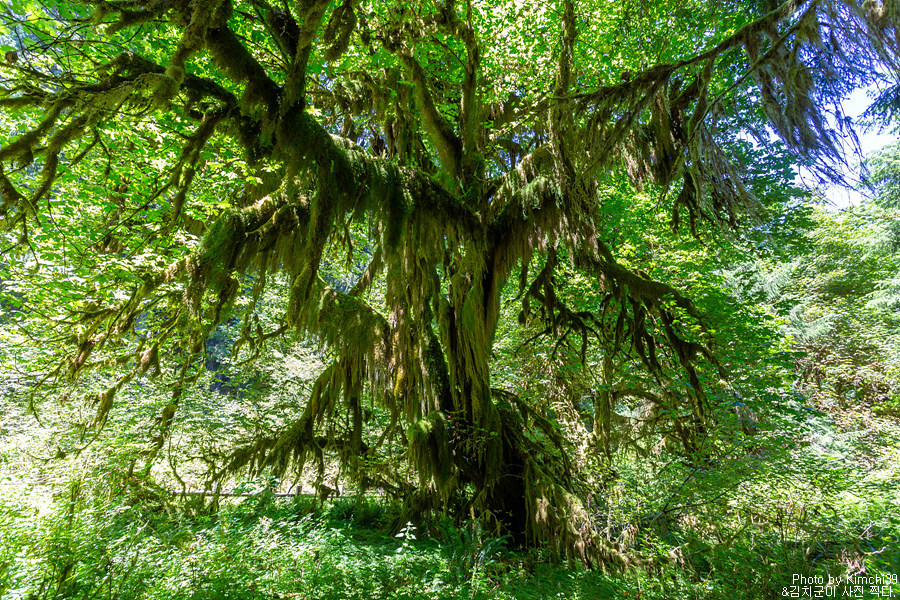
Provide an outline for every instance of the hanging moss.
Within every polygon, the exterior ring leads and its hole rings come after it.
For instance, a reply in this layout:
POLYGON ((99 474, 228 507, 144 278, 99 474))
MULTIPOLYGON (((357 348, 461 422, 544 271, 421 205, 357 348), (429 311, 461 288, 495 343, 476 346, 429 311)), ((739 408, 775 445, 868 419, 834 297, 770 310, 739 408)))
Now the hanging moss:
POLYGON ((433 411, 410 426, 406 434, 409 441, 409 450, 410 462, 416 467, 422 487, 433 484, 442 497, 446 501, 452 491, 451 469, 452 461, 449 441, 450 427, 446 415, 441 411, 433 411))
MULTIPOLYGON (((578 64, 579 5, 566 0, 559 15, 558 52, 551 98, 517 91, 499 103, 484 82, 476 18, 460 18, 453 3, 380 13, 376 37, 354 0, 314 0, 261 9, 279 69, 259 59, 232 27, 232 20, 247 18, 224 0, 97 4, 95 19, 122 33, 146 22, 168 23, 174 50, 160 65, 126 50, 104 65, 29 83, 27 70, 16 71, 0 91, 0 108, 40 110, 39 121, 0 150, 0 214, 7 229, 19 228, 21 248, 28 248, 30 228, 44 226, 44 206, 66 168, 72 145, 103 137, 104 123, 124 111, 144 116, 178 110, 166 123, 182 146, 154 202, 169 202, 168 220, 154 234, 163 240, 180 228, 206 228, 197 252, 133 283, 129 298, 94 307, 71 321, 80 329, 57 375, 72 378, 89 368, 134 369, 108 390, 95 395, 98 427, 106 419, 121 383, 135 374, 160 371, 158 350, 176 344, 195 353, 244 290, 250 298, 237 348, 249 346, 255 356, 270 337, 293 333, 320 342, 332 361, 315 383, 303 410, 285 429, 236 449, 219 477, 239 469, 285 471, 312 463, 321 485, 327 456, 334 457, 362 479, 378 477, 400 497, 411 490, 401 469, 390 466, 388 475, 367 470, 360 454, 384 450, 405 434, 410 462, 422 486, 438 490, 439 501, 589 563, 634 564, 642 559, 600 541, 577 494, 571 465, 556 426, 511 394, 491 389, 491 350, 501 316, 501 291, 518 268, 522 324, 540 323, 539 339, 549 340, 553 354, 570 347, 584 362, 590 343, 604 348, 604 386, 595 397, 594 431, 608 458, 618 441, 671 428, 671 440, 689 452, 710 418, 699 367, 717 368, 706 334, 688 335, 674 315, 702 327, 702 317, 682 293, 619 263, 599 232, 606 231, 596 192, 608 174, 625 169, 635 183, 665 189, 674 230, 685 220, 695 236, 701 220, 735 229, 757 209, 741 166, 722 145, 714 122, 725 100, 750 83, 759 90, 760 110, 789 147, 806 156, 834 162, 837 152, 805 54, 814 49, 837 72, 856 72, 860 59, 896 65, 898 12, 893 2, 786 2, 702 52, 673 63, 655 65, 596 90, 575 90, 582 66, 578 64), (210 143, 224 139, 240 147, 251 164, 264 160, 279 168, 262 186, 245 186, 240 198, 208 226, 186 220, 210 143), (326 286, 318 271, 329 247, 351 251, 350 226, 361 222, 370 227, 375 258, 348 295, 326 286), (568 307, 558 290, 567 255, 570 268, 593 277, 606 296, 597 314, 568 307), (284 323, 267 332, 254 311, 270 283, 269 271, 285 272, 291 284, 284 323), (391 420, 372 449, 364 449, 361 420, 363 401, 379 402, 391 420), (336 65, 358 29, 362 53, 378 54, 385 68, 358 74, 336 65), (114 352, 118 340, 135 338, 139 315, 156 310, 172 311, 159 336, 114 352), (429 66, 434 38, 457 50, 463 77, 446 79, 429 66), (313 52, 332 62, 327 84, 307 95, 313 52), (609 363, 642 364, 641 387, 623 388, 609 363), (612 410, 619 399, 640 400, 643 424, 623 423, 612 410), (200 55, 212 59, 223 82, 195 74, 191 62, 200 55), (387 316, 370 307, 366 293, 383 280, 387 316), (11 169, 38 162, 41 168, 25 187, 11 169), (825 41, 821 31, 839 28, 846 33, 825 41), (720 76, 727 68, 732 87, 721 91, 720 76), (442 106, 458 98, 458 111, 442 106)), ((194 372, 186 360, 156 429, 149 457, 160 451, 194 372)), ((418 494, 416 508, 433 509, 439 502, 418 494)))
POLYGON ((357 22, 357 18, 351 0, 346 0, 334 10, 326 26, 323 38, 328 47, 325 51, 325 58, 330 61, 336 60, 345 52, 349 44, 350 39, 357 22))

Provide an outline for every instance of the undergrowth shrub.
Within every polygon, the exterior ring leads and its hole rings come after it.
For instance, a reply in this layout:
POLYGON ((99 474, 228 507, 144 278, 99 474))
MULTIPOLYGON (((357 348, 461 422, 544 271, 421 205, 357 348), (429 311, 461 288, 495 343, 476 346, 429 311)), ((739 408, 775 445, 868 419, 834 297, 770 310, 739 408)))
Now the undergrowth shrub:
POLYGON ((864 506, 851 498, 841 507, 810 497, 803 501, 789 494, 743 498, 747 506, 707 507, 703 522, 690 509, 655 521, 641 517, 642 504, 635 504, 629 522, 637 524, 643 552, 650 554, 676 549, 676 561, 623 572, 605 573, 555 561, 549 549, 514 549, 510 538, 444 517, 391 530, 401 510, 377 496, 342 497, 322 507, 313 497, 279 498, 267 491, 243 499, 223 499, 216 512, 203 512, 163 496, 158 488, 124 478, 113 468, 77 476, 39 511, 33 508, 34 498, 3 492, 0 499, 0 596, 3 600, 114 599, 125 600, 309 599, 454 599, 635 598, 666 600, 756 598, 778 598, 793 574, 897 573, 900 524, 890 497, 872 495, 864 506), (756 502, 756 512, 746 509, 756 502))

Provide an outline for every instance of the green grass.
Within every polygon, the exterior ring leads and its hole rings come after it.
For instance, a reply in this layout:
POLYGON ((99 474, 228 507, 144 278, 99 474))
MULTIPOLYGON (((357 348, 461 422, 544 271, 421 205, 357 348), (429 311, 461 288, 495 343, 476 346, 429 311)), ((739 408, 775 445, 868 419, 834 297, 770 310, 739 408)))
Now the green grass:
POLYGON ((540 551, 520 553, 507 550, 505 540, 486 537, 473 530, 460 530, 445 522, 405 528, 392 536, 385 527, 397 516, 391 507, 370 499, 343 499, 320 511, 306 499, 287 501, 262 497, 224 506, 217 515, 188 516, 184 513, 172 513, 153 503, 104 502, 81 495, 73 500, 57 501, 55 510, 41 516, 5 497, 0 513, 0 557, 6 575, 0 576, 0 590, 4 599, 22 598, 217 599, 273 599, 277 598, 332 599, 577 598, 635 598, 645 586, 635 577, 612 576, 548 561, 540 551))
POLYGON ((442 521, 405 526, 395 535, 388 529, 398 516, 396 509, 373 498, 343 498, 320 510, 308 497, 288 500, 262 495, 223 505, 216 514, 206 514, 147 495, 101 493, 76 486, 54 499, 51 510, 38 514, 27 497, 0 496, 0 596, 5 600, 73 599, 240 600, 295 598, 307 600, 452 599, 641 599, 778 598, 783 571, 778 554, 740 538, 726 549, 712 550, 690 567, 676 566, 607 574, 556 561, 539 549, 516 551, 507 547, 507 540, 442 521))

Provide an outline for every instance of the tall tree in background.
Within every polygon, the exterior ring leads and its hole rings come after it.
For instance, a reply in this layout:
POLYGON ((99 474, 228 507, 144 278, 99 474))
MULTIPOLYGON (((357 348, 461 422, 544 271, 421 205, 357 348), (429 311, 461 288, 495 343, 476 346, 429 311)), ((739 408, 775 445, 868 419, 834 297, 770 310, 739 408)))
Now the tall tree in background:
MULTIPOLYGON (((710 337, 688 297, 617 259, 603 204, 604 192, 627 175, 635 184, 656 186, 676 232, 684 218, 697 236, 703 221, 735 228, 758 206, 742 164, 727 148, 741 130, 766 142, 768 126, 795 152, 834 177, 841 156, 829 123, 843 123, 838 98, 883 70, 897 74, 900 9, 894 1, 816 0, 768 4, 704 2, 439 2, 179 0, 39 4, 14 1, 3 17, 9 28, 0 102, 11 131, 0 150, 0 207, 11 261, 41 260, 38 249, 51 238, 57 246, 55 279, 62 312, 48 317, 47 343, 65 356, 44 380, 70 379, 89 369, 117 369, 118 380, 93 398, 98 408, 92 427, 101 427, 119 389, 171 357, 180 359, 171 402, 161 414, 154 450, 160 449, 208 336, 220 321, 238 314, 243 330, 237 346, 257 353, 266 340, 293 332, 322 341, 333 357, 287 430, 234 452, 225 467, 281 470, 335 451, 363 483, 377 476, 366 467, 384 441, 404 436, 421 485, 412 505, 454 504, 512 532, 548 542, 591 561, 611 558, 616 551, 601 544, 573 491, 572 470, 555 427, 512 393, 492 386, 491 358, 504 288, 517 279, 522 321, 542 320, 542 337, 585 351, 595 341, 602 347, 605 378, 625 356, 638 356, 648 375, 642 394, 668 415, 687 453, 710 422, 702 370, 717 371, 710 337), (606 295, 599 312, 574 311, 556 292, 559 268, 566 265, 591 277, 606 295), (351 289, 337 290, 320 277, 324 257, 337 251, 368 263, 351 289), (280 324, 266 331, 258 315, 258 302, 278 273, 286 274, 290 289, 280 324), (392 417, 376 445, 363 444, 364 400, 380 404, 392 417), (321 437, 318 426, 346 418, 348 426, 321 437)), ((615 399, 608 386, 595 399, 594 429, 602 438, 615 399)))

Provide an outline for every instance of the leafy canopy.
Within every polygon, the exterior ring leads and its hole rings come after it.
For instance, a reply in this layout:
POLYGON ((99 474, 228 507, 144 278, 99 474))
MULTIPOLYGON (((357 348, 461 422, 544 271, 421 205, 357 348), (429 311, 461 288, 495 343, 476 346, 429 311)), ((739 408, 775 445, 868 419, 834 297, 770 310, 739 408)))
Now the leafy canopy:
POLYGON ((843 92, 885 70, 897 73, 899 9, 893 1, 820 0, 755 3, 601 1, 538 3, 495 1, 385 3, 372 1, 169 0, 38 4, 14 0, 3 14, 6 44, 0 101, 6 132, 0 151, 0 208, 9 264, 29 268, 28 298, 53 296, 53 309, 28 306, 27 318, 44 323, 37 338, 55 364, 41 379, 61 386, 90 371, 113 379, 90 396, 97 410, 87 429, 102 427, 122 387, 152 372, 173 373, 171 402, 162 410, 148 458, 157 456, 216 325, 233 317, 241 324, 234 352, 252 359, 274 338, 292 334, 317 340, 329 350, 329 362, 286 428, 235 450, 220 473, 318 463, 321 483, 324 454, 338 455, 357 481, 409 497, 412 510, 451 504, 515 534, 546 541, 587 561, 627 559, 598 538, 575 491, 574 473, 558 427, 511 390, 493 386, 491 357, 507 296, 520 302, 519 320, 541 325, 533 339, 571 348, 584 362, 589 348, 601 349, 603 380, 595 404, 595 435, 607 438, 613 406, 625 397, 640 398, 667 421, 686 454, 695 454, 716 412, 704 382, 729 377, 713 351, 714 335, 689 297, 621 257, 615 208, 639 187, 653 191, 676 232, 684 220, 697 238, 720 226, 736 229, 762 206, 742 159, 750 135, 765 145, 774 131, 793 154, 816 162, 824 176, 839 177, 840 153, 829 121, 843 92), (603 294, 590 311, 574 308, 558 290, 570 268, 603 294), (380 451, 400 440, 419 482, 369 468, 380 451), (362 268, 348 288, 326 279, 323 266, 338 256, 362 268), (391 415, 376 441, 363 441, 364 401, 391 415), (611 382, 617 367, 633 361, 645 370, 640 385, 617 389, 611 382), (281 314, 274 320, 262 307, 284 281, 281 314))

